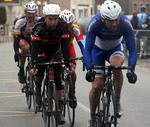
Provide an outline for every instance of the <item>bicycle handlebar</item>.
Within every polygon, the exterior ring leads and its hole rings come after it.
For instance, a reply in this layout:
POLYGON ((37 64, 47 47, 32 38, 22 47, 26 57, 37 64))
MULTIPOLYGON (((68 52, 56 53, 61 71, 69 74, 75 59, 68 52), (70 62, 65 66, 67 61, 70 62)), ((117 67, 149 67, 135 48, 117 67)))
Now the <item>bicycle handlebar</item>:
POLYGON ((92 64, 90 68, 90 71, 92 71, 92 69, 104 69, 111 70, 124 69, 130 69, 132 72, 134 70, 134 66, 132 65, 131 67, 127 66, 116 66, 112 65, 104 66, 94 66, 94 64, 92 64))
POLYGON ((70 60, 81 60, 83 64, 83 69, 81 70, 85 71, 85 65, 83 59, 83 57, 73 57, 75 58, 70 58, 70 60))

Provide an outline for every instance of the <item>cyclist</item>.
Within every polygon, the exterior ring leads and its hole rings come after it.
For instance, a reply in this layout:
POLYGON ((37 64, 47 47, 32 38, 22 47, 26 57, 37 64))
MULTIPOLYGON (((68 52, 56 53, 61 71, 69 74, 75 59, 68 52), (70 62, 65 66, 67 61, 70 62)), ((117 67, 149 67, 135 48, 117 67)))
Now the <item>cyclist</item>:
MULTIPOLYGON (((108 61, 111 65, 120 66, 124 63, 124 48, 122 44, 123 39, 125 40, 127 48, 128 48, 129 52, 128 66, 134 65, 135 67, 137 59, 137 54, 135 46, 135 39, 133 34, 133 30, 131 24, 129 20, 125 15, 121 14, 121 8, 119 4, 117 2, 113 1, 106 1, 101 5, 100 12, 101 13, 96 14, 92 19, 88 27, 88 31, 86 36, 86 40, 84 54, 84 60, 87 70, 89 69, 92 63, 94 63, 94 65, 101 66, 105 66, 105 61, 108 61)), ((90 118, 88 124, 89 127, 94 127, 95 121, 95 112, 98 102, 100 91, 102 90, 103 84, 103 77, 99 74, 95 74, 95 80, 92 76, 92 79, 88 71, 86 75, 86 80, 90 82, 92 82, 92 87, 89 94, 90 112, 90 118)), ((114 78, 113 76, 114 82, 115 95, 117 110, 117 114, 119 117, 123 114, 122 109, 120 104, 120 100, 121 90, 123 82, 123 75, 121 70, 117 70, 115 71, 114 72, 114 78)), ((137 78, 136 74, 130 70, 128 70, 127 73, 127 77, 129 82, 131 83, 135 83, 137 78)), ((94 70, 94 71, 103 73, 104 70, 94 70)))
MULTIPOLYGON (((35 22, 36 22, 41 18, 37 16, 36 15, 38 8, 38 6, 33 2, 28 2, 30 3, 26 3, 26 5, 24 7, 25 16, 23 17, 18 20, 17 21, 15 25, 14 32, 14 48, 15 54, 14 56, 15 62, 19 62, 19 58, 17 53, 19 53, 19 47, 21 51, 21 55, 25 55, 28 51, 30 49, 31 37, 31 32, 33 25, 34 27, 35 22)), ((20 62, 19 68, 20 68, 18 75, 18 79, 20 83, 25 83, 26 81, 26 79, 24 75, 24 66, 26 58, 25 57, 21 57, 20 62)))
MULTIPOLYGON (((43 13, 44 17, 39 20, 35 25, 33 29, 32 36, 32 43, 31 56, 32 62, 36 61, 40 63, 42 63, 49 62, 52 58, 56 61, 61 61, 62 59, 62 53, 65 60, 66 61, 68 61, 70 58, 69 47, 69 34, 67 24, 64 20, 60 19, 59 16, 61 11, 59 5, 55 4, 48 4, 43 7, 43 13)), ((39 66, 37 66, 37 74, 35 75, 36 91, 36 102, 39 107, 41 106, 41 86, 44 75, 45 67, 39 66)), ((55 65, 54 68, 54 77, 57 89, 58 99, 59 107, 61 110, 62 102, 63 88, 61 84, 61 79, 60 74, 61 70, 61 66, 57 65, 55 65)), ((65 124, 64 117, 61 112, 59 112, 58 123, 59 124, 65 124)), ((33 68, 31 71, 32 75, 33 73, 33 68)))
MULTIPOLYGON (((70 36, 70 40, 69 45, 70 57, 72 58, 76 57, 76 54, 73 41, 74 39, 75 38, 77 42, 80 47, 82 55, 83 55, 85 43, 83 37, 82 33, 80 29, 77 24, 74 23, 75 18, 74 14, 70 11, 66 9, 62 11, 60 15, 61 18, 64 19, 65 23, 66 21, 68 25, 68 29, 70 36)), ((76 78, 77 78, 75 70, 76 66, 76 64, 74 63, 72 63, 72 72, 69 73, 71 74, 74 87, 74 93, 75 91, 75 86, 76 78)), ((77 103, 76 98, 75 96, 75 100, 74 107, 70 101, 70 106, 71 108, 75 108, 77 107, 77 103)), ((71 99, 72 97, 71 95, 73 94, 69 94, 70 96, 71 99)))

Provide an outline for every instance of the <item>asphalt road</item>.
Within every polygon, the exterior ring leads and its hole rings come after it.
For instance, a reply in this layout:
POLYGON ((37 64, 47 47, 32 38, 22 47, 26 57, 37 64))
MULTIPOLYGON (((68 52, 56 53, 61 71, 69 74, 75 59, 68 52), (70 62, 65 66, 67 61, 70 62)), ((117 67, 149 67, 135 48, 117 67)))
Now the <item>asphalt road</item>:
MULTIPOLYGON (((1 57, 0 66, 0 103, 1 101, 0 108, 0 127, 44 127, 43 120, 40 113, 35 115, 32 107, 30 111, 27 107, 26 100, 24 95, 21 91, 20 85, 17 80, 18 69, 13 59, 13 48, 12 43, 0 43, 0 59, 1 57)), ((142 66, 145 63, 143 62, 136 67, 136 71, 138 78, 137 84, 133 85, 129 84, 125 76, 124 78, 124 82, 121 99, 122 106, 124 111, 124 115, 119 121, 119 127, 149 127, 150 123, 150 99, 149 95, 150 85, 150 81, 149 74, 150 76, 150 71, 148 67, 142 66)), ((76 116, 75 127, 87 127, 87 123, 89 116, 89 106, 88 97, 89 91, 91 87, 91 84, 85 81, 85 77, 86 71, 84 73, 82 70, 82 63, 78 60, 76 69, 77 75, 76 90, 76 94, 78 102, 78 105, 76 109, 76 116)), ((77 52, 77 56, 81 56, 79 48, 75 42, 75 47, 77 52)), ((61 127, 69 127, 67 120, 66 123, 61 127)))

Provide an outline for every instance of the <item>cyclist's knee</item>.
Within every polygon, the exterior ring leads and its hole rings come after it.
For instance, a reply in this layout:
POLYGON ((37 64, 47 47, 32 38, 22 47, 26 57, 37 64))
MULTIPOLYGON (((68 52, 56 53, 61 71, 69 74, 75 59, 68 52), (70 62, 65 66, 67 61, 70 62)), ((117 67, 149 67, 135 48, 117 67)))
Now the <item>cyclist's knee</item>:
POLYGON ((101 91, 101 90, 103 86, 103 82, 102 78, 95 78, 94 82, 92 84, 92 88, 93 92, 97 92, 101 91))
POLYGON ((19 46, 23 53, 27 53, 30 47, 30 46, 27 41, 23 40, 20 40, 19 45, 19 46))

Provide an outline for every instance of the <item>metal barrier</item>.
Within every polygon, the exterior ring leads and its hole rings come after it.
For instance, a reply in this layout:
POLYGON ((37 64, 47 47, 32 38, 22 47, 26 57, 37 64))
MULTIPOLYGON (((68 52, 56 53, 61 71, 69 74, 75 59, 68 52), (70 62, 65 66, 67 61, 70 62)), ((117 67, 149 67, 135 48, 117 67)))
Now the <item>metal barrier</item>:
POLYGON ((150 30, 134 30, 135 37, 136 43, 137 52, 140 58, 141 57, 145 57, 150 56, 150 30))
POLYGON ((8 42, 13 41, 13 36, 14 26, 4 26, 0 25, 0 43, 3 42, 8 42))

